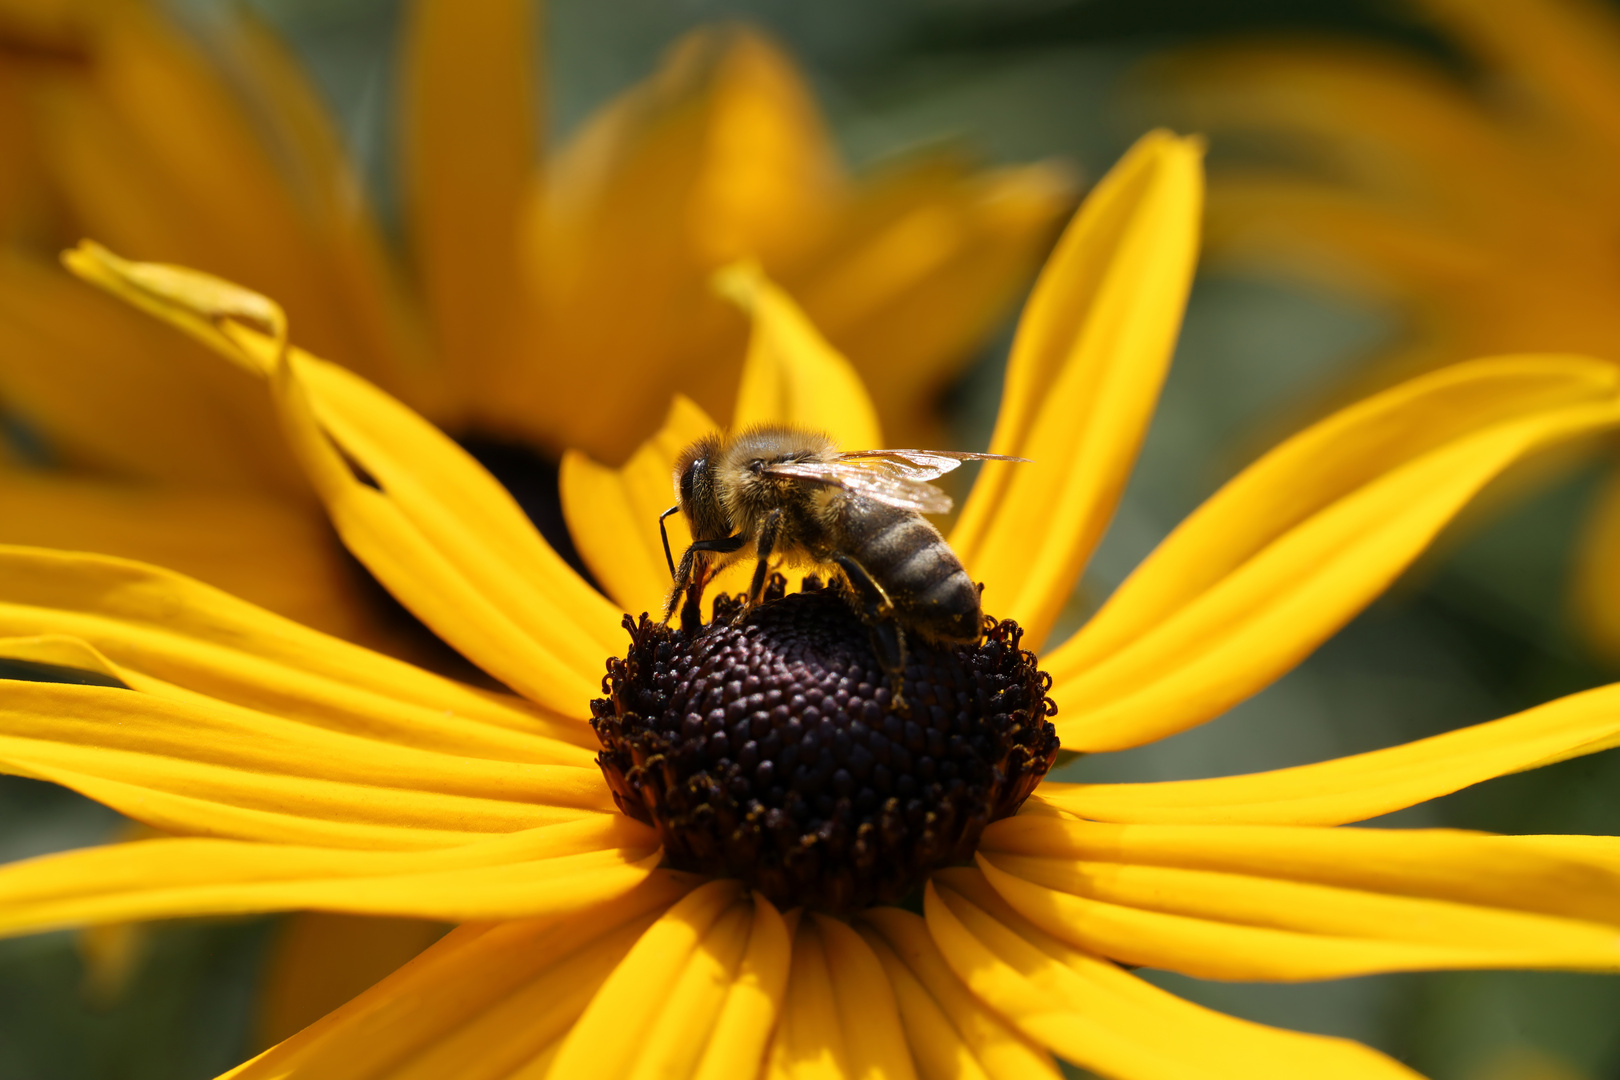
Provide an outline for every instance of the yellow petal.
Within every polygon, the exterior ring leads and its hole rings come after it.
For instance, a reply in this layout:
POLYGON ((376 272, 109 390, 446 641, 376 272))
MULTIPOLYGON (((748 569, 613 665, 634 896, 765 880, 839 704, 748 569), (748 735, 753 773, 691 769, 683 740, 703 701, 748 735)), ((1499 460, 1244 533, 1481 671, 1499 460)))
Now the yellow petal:
POLYGON ((1094 956, 1052 938, 1011 909, 974 870, 949 870, 936 875, 924 898, 929 929, 947 962, 980 998, 1034 1040, 1066 1059, 1104 1075, 1159 1080, 1193 1077, 1292 1080, 1303 1075, 1324 1080, 1415 1079, 1418 1075, 1375 1051, 1348 1041, 1279 1030, 1223 1016, 1183 1001, 1094 956))
POLYGON ((842 1080, 852 1074, 834 986, 829 970, 826 952, 814 920, 808 917, 799 919, 793 938, 790 973, 782 1010, 770 1047, 766 1075, 775 1080, 842 1080))
POLYGON ((1056 807, 1096 821, 1333 825, 1369 819, 1499 776, 1530 769, 1620 745, 1620 687, 1610 686, 1562 698, 1516 715, 1393 747, 1313 764, 1253 774, 1199 780, 1128 784, 1041 784, 1038 797, 1056 807))
POLYGON ((241 492, 207 492, 104 482, 42 471, 0 470, 0 543, 96 552, 160 565, 200 579, 238 597, 323 632, 376 645, 386 640, 357 578, 315 504, 241 492))
POLYGON ((352 1080, 431 1080, 452 1075, 461 1080, 502 1080, 533 1063, 555 1049, 602 983, 650 924, 697 882, 693 877, 657 872, 638 890, 572 916, 462 926, 364 995, 227 1075, 233 1080, 308 1080, 339 1076, 352 1080))
MULTIPOLYGON (((559 1077, 587 1075, 627 1075, 635 1065, 647 1030, 663 1013, 666 999, 681 979, 697 952, 707 986, 687 988, 708 992, 700 1003, 706 1007, 690 1018, 700 1025, 690 1033, 697 1038, 712 1023, 732 967, 739 957, 747 924, 734 909, 743 887, 737 881, 711 881, 688 894, 647 931, 598 992, 579 1021, 573 1027, 553 1064, 552 1073, 559 1077), (625 1038, 627 1031, 636 1033, 637 1038, 625 1038)), ((690 1003, 673 1003, 678 1011, 690 1003)))
POLYGON ((415 957, 445 934, 446 924, 426 920, 367 916, 322 912, 302 912, 287 917, 278 929, 270 950, 260 991, 255 1032, 258 1047, 270 1046, 291 1036, 356 997, 415 957))
POLYGON ((843 187, 834 154, 805 81, 782 52, 752 30, 733 26, 699 30, 676 42, 658 73, 599 110, 557 154, 543 190, 538 190, 526 241, 534 284, 532 352, 548 361, 509 370, 512 380, 484 403, 490 427, 518 432, 558 450, 575 446, 600 461, 618 463, 658 422, 674 392, 686 393, 716 417, 728 414, 736 385, 743 321, 711 290, 713 271, 742 257, 757 257, 767 267, 782 265, 821 240, 843 187))
POLYGON ((1012 1030, 953 974, 930 937, 924 919, 894 907, 876 907, 863 912, 858 928, 882 962, 893 987, 919 1075, 928 1080, 983 1077, 992 1080, 1023 1080, 1035 1077, 1057 1078, 1060 1073, 1049 1055, 1012 1030))
POLYGON ((856 368, 872 396, 892 446, 946 446, 937 403, 961 369, 974 358, 1023 291, 1076 199, 1075 179, 1058 164, 1041 164, 976 172, 956 154, 925 153, 862 178, 830 234, 807 263, 783 269, 782 285, 799 299, 810 320, 856 368))
POLYGON ((853 367, 830 346, 790 297, 765 277, 756 264, 744 263, 729 267, 716 278, 717 287, 751 316, 753 326, 731 426, 735 432, 760 424, 784 424, 828 433, 842 449, 875 449, 883 447, 876 410, 853 367))
POLYGON ((1549 445, 1620 423, 1620 373, 1610 364, 1581 359, 1539 356, 1476 361, 1424 376, 1353 406, 1291 438, 1222 488, 1155 550, 1074 638, 1044 658, 1060 702, 1059 735, 1068 749, 1105 750, 1138 745, 1205 721, 1257 691, 1294 665, 1381 592, 1484 485, 1518 460, 1549 445))
POLYGON ((471 4, 448 0, 417 0, 407 9, 403 62, 403 175, 413 259, 432 318, 440 353, 464 391, 476 394, 487 388, 486 368, 504 363, 540 366, 539 357, 514 354, 510 323, 520 304, 518 242, 522 207, 530 187, 538 134, 532 70, 535 41, 532 7, 526 0, 504 0, 471 4))
POLYGON ((739 882, 721 880, 697 888, 652 926, 608 979, 568 1035, 550 1067, 550 1076, 692 1077, 700 1068, 709 1075, 746 1076, 756 1073, 787 981, 788 933, 780 917, 763 898, 745 899, 739 882))
POLYGON ((989 465, 983 470, 950 538, 971 574, 985 583, 986 608, 1024 624, 1032 646, 1038 649, 1113 513, 1151 416, 1172 354, 1196 258, 1202 183, 1200 143, 1157 132, 1144 137, 1087 198, 1039 278, 1018 326, 991 451, 1034 459, 1031 465, 989 465))
POLYGON ((595 695, 602 658, 621 647, 617 614, 612 605, 575 574, 538 534, 511 496, 465 451, 406 406, 342 368, 283 346, 280 310, 264 298, 218 279, 179 268, 126 263, 88 244, 68 257, 70 268, 200 338, 243 367, 267 374, 289 438, 349 549, 419 618, 475 663, 532 699, 557 710, 576 713, 595 695))
POLYGON ((494 760, 409 748, 371 735, 345 733, 200 698, 185 702, 108 686, 8 682, 1 709, 0 770, 62 784, 166 832, 352 848, 388 849, 437 847, 548 824, 615 814, 597 768, 494 760))
MULTIPOLYGON (((625 612, 660 614, 671 585, 671 575, 659 530, 659 517, 675 500, 673 473, 677 455, 694 441, 717 429, 713 421, 686 397, 677 394, 662 428, 619 469, 598 464, 580 451, 570 450, 562 459, 559 480, 562 509, 574 543, 591 574, 625 612)), ((692 540, 682 514, 663 519, 673 557, 677 559, 692 540)))
POLYGON ((1210 978, 1241 980, 1308 980, 1400 970, 1521 967, 1620 970, 1620 874, 1600 863, 1524 850, 1496 837, 1456 832, 1242 826, 1118 826, 1033 814, 991 826, 980 849, 979 864, 989 882, 1013 908, 1048 933, 1079 947, 1125 961, 1210 978))
POLYGON ((732 1077, 757 1075, 775 1023, 782 1010, 791 959, 792 941, 788 924, 768 901, 755 893, 753 900, 753 916, 747 947, 712 1028, 703 1055, 692 1075, 697 1080, 728 1080, 732 1077))
POLYGON ((851 1068, 849 1076, 866 1080, 904 1080, 916 1076, 894 994, 884 968, 871 947, 845 923, 816 912, 800 926, 812 921, 821 937, 851 1068))
POLYGON ((660 856, 656 835, 623 817, 602 815, 595 819, 527 830, 513 835, 434 851, 372 852, 195 838, 172 838, 129 842, 25 860, 0 867, 0 934, 12 935, 87 923, 270 911, 302 908, 459 921, 536 916, 580 911, 631 891, 653 871, 660 856))
POLYGON ((459 757, 590 766, 595 738, 578 720, 551 715, 515 697, 473 688, 303 627, 175 573, 114 558, 0 546, 0 636, 52 635, 79 639, 110 660, 115 675, 127 685, 167 700, 206 705, 212 702, 258 710, 292 722, 459 757))

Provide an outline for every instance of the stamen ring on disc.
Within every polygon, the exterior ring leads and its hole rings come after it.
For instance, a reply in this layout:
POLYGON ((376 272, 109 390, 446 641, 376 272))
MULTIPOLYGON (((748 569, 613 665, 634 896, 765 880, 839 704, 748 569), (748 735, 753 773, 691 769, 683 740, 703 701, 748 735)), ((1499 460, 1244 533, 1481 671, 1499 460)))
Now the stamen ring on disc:
POLYGON ((988 619, 981 645, 915 647, 904 670, 905 702, 896 704, 865 628, 844 598, 807 578, 806 591, 783 597, 779 575, 767 602, 743 614, 735 598, 718 598, 713 622, 679 631, 647 618, 624 620, 633 642, 626 658, 608 660, 603 699, 592 702, 593 726, 604 748, 597 758, 620 809, 661 832, 669 866, 743 880, 782 908, 803 905, 838 914, 901 900, 937 867, 970 860, 985 825, 1015 812, 1051 766, 1058 750, 1049 678, 1019 646, 1022 631, 1014 622, 988 619))

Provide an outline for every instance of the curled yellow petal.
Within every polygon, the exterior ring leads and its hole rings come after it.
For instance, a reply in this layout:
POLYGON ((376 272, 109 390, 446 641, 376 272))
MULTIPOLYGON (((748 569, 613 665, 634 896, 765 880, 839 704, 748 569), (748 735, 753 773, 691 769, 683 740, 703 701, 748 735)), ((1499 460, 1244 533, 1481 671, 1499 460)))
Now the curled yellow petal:
POLYGON ((25 416, 64 460, 112 475, 216 488, 246 487, 303 501, 308 489, 286 447, 261 388, 210 355, 116 300, 84 287, 53 265, 13 251, 0 260, 0 370, 8 407, 25 416))
POLYGON ((285 323, 275 305, 255 294, 191 271, 126 263, 87 245, 70 257, 69 265, 93 281, 196 336, 239 364, 269 377, 287 435, 349 549, 415 614, 470 659, 527 696, 560 711, 577 712, 593 694, 602 656, 619 647, 618 613, 551 550, 504 488, 453 441, 398 401, 356 375, 285 345, 285 323))
POLYGON ((989 611, 1018 618, 1038 649, 1112 515, 1151 417, 1172 354, 1196 258, 1202 183, 1200 143, 1158 132, 1145 136, 1085 200, 1039 278, 1018 326, 990 451, 1033 459, 1034 465, 987 465, 949 538, 970 572, 985 585, 984 601, 989 611))
POLYGON ((179 328, 256 375, 270 375, 287 342, 287 320, 280 306, 262 295, 209 274, 174 265, 124 260, 96 242, 87 240, 63 254, 63 263, 75 274, 161 320, 179 328), (237 320, 268 335, 274 345, 268 353, 248 352, 236 346, 221 325, 227 320, 237 320))

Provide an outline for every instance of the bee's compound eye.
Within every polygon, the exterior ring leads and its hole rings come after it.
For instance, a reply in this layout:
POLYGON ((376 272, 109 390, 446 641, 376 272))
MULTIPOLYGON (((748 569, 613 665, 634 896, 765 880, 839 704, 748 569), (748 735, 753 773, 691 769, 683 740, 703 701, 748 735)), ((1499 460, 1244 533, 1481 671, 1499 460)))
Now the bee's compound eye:
POLYGON ((679 633, 643 617, 627 658, 609 661, 611 697, 592 702, 593 725, 605 749, 598 762, 621 810, 660 829, 673 868, 742 879, 783 909, 802 905, 838 913, 901 900, 935 868, 969 860, 986 823, 1013 814, 1052 763, 1059 748, 1046 691, 1051 683, 1017 642, 1021 631, 1011 622, 995 623, 979 646, 914 645, 906 668, 904 703, 896 705, 866 627, 839 594, 798 592, 756 609, 743 623, 718 618, 695 634, 679 633), (658 769, 637 764, 662 756, 658 769))
POLYGON ((707 465, 704 458, 696 458, 683 471, 680 478, 679 489, 680 501, 684 509, 690 507, 693 501, 696 474, 707 465))

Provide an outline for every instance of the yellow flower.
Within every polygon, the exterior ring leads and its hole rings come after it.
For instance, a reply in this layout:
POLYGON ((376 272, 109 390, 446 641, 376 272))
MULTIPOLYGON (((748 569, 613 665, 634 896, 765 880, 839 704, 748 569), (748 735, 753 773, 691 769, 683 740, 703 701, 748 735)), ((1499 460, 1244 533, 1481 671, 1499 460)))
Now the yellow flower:
MULTIPOLYGON (((1419 0, 1412 6, 1479 68, 1465 79, 1436 63, 1373 45, 1292 42, 1206 48, 1162 62, 1155 77, 1174 92, 1174 115, 1240 147, 1258 138, 1294 165, 1236 165, 1217 175, 1210 199, 1210 246, 1239 265, 1295 271, 1393 307, 1408 322, 1401 340, 1361 382, 1362 390, 1463 358, 1494 352, 1555 349, 1620 360, 1620 268, 1613 242, 1620 220, 1620 20, 1609 5, 1585 0, 1507 0, 1487 5, 1458 0, 1419 0)), ((1620 657, 1620 482, 1617 473, 1590 523, 1573 600, 1597 645, 1620 657)))
POLYGON ((460 437, 506 440, 552 456, 571 445, 618 460, 654 429, 674 387, 716 411, 730 406, 747 324, 707 287, 714 268, 749 255, 790 286, 865 374, 889 422, 907 433, 930 430, 933 400, 1013 303, 1072 204, 1069 179, 1052 165, 977 171, 950 153, 919 154, 854 180, 841 165, 802 77, 769 41, 742 27, 698 31, 677 44, 655 76, 605 105, 543 161, 539 146, 530 3, 415 0, 407 6, 399 76, 400 180, 409 261, 396 266, 318 95, 278 40, 237 6, 214 13, 210 53, 146 1, 7 7, 0 24, 24 58, 0 69, 0 143, 15 190, 0 184, 0 397, 79 473, 0 471, 0 540, 124 555, 173 566, 324 630, 368 640, 367 609, 254 383, 81 287, 59 271, 55 252, 86 234, 140 258, 182 262, 278 296, 311 349, 332 356, 460 437), (60 212, 53 220, 36 206, 42 184, 60 212))
MULTIPOLYGON (((362 996, 230 1074, 233 1078, 687 1076, 1058 1076, 1051 1053, 1113 1077, 1412 1077, 1405 1067, 1361 1045, 1240 1022, 1186 1003, 1127 972, 1116 961, 1229 979, 1304 980, 1423 968, 1538 967, 1620 971, 1620 841, 1605 837, 1508 837, 1443 830, 1340 828, 1497 776, 1620 744, 1620 685, 1404 746, 1269 773, 1163 784, 1041 784, 1019 813, 984 827, 969 865, 923 867, 920 910, 876 904, 845 919, 774 903, 737 881, 662 866, 661 833, 616 810, 582 717, 623 641, 621 615, 662 601, 656 522, 680 440, 707 429, 695 405, 677 398, 668 426, 617 471, 573 460, 572 526, 595 566, 623 565, 604 598, 566 568, 491 476, 428 422, 360 377, 287 344, 283 313, 262 296, 184 269, 124 262, 88 244, 69 256, 75 271, 194 335, 269 383, 283 426, 349 548, 419 617, 521 697, 474 689, 307 629, 169 571, 102 556, 0 547, 0 655, 99 671, 122 687, 12 683, 0 703, 0 764, 69 786, 178 836, 43 857, 0 869, 0 930, 14 934, 79 923, 295 908, 446 919, 464 925, 362 996)), ((1096 753, 1140 744, 1208 720, 1280 675, 1375 596, 1485 482, 1536 448, 1620 423, 1620 370, 1578 357, 1530 356, 1458 364, 1362 402, 1285 442, 1247 469, 1180 526, 1079 633, 1044 656, 1064 748, 1096 753)), ((1166 372, 1195 260, 1202 185, 1197 143, 1151 134, 1092 192, 1043 272, 1020 323, 992 448, 1039 464, 985 467, 951 536, 995 615, 1015 617, 1038 648, 1117 500, 1166 372)), ((729 283, 755 321, 734 423, 765 417, 824 423, 840 436, 879 439, 859 378, 780 288, 743 269, 729 283)), ((917 853, 941 818, 899 800, 885 807, 917 853)))

